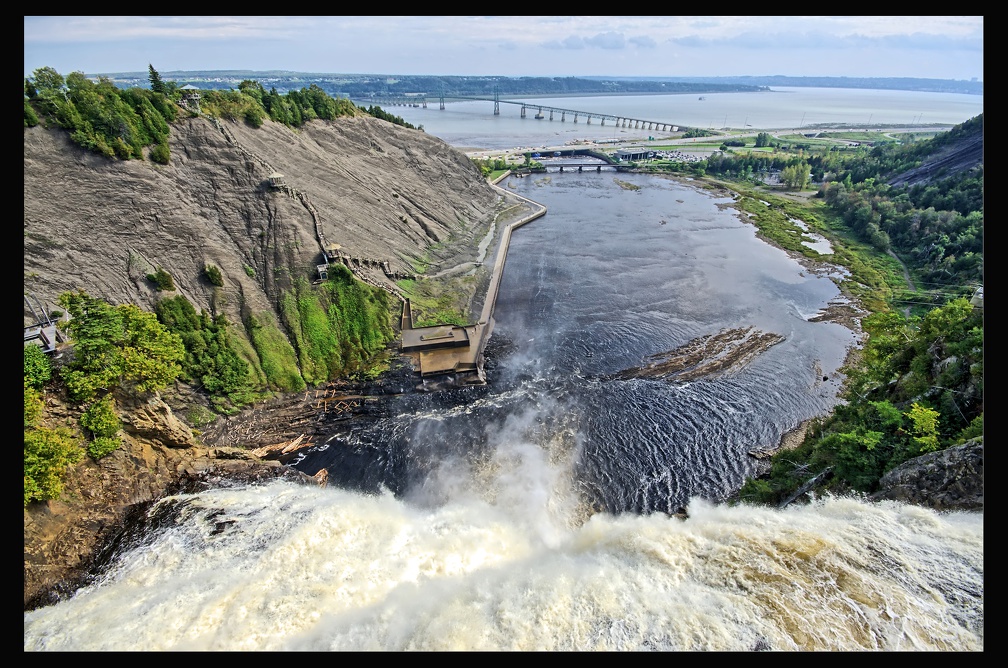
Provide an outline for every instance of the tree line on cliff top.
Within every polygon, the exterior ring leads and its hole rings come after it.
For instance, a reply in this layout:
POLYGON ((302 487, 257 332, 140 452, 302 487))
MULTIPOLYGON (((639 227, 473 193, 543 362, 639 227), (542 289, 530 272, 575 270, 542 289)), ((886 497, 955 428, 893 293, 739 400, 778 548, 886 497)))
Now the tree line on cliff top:
POLYGON ((330 97, 316 84, 281 95, 274 89, 267 91, 257 81, 243 80, 237 90, 201 90, 199 106, 186 104, 185 91, 174 81, 163 81, 156 70, 150 65, 150 89, 137 87, 119 88, 108 78, 100 77, 94 82, 79 71, 64 76, 51 67, 40 67, 24 80, 24 127, 31 127, 45 121, 69 131, 71 140, 85 148, 110 158, 127 159, 144 159, 146 149, 151 160, 165 165, 170 159, 168 140, 169 125, 181 113, 206 115, 231 120, 242 120, 253 127, 260 127, 265 118, 293 127, 299 127, 313 119, 332 120, 341 117, 365 114, 402 126, 417 129, 400 117, 386 112, 377 106, 359 107, 347 99, 330 97))

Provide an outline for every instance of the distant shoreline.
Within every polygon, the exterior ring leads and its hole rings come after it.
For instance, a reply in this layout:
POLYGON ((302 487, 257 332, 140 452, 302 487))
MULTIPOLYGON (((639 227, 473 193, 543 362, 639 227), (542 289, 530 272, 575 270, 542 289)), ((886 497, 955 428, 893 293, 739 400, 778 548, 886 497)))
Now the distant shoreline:
MULTIPOLYGON (((315 84, 331 95, 335 93, 350 98, 372 95, 400 95, 412 92, 443 90, 447 86, 468 95, 489 95, 502 82, 512 82, 508 97, 540 97, 703 94, 722 92, 773 92, 771 88, 840 88, 870 90, 893 90, 983 95, 983 81, 901 77, 791 77, 779 75, 768 76, 702 77, 534 77, 376 74, 303 72, 268 70, 178 70, 160 72, 162 80, 206 85, 214 89, 235 88, 242 80, 265 80, 278 89, 299 89, 315 84), (536 86, 538 93, 522 93, 522 82, 529 79, 526 89, 536 86), (654 87, 667 85, 679 87, 676 91, 658 90, 654 87), (594 92, 570 90, 579 86, 586 89, 594 87, 594 92), (551 84, 555 85, 557 92, 541 91, 551 84), (623 90, 613 90, 617 83, 623 90), (737 90, 740 86, 750 90, 737 90)), ((88 73, 87 78, 104 77, 118 85, 147 87, 150 72, 88 73)))

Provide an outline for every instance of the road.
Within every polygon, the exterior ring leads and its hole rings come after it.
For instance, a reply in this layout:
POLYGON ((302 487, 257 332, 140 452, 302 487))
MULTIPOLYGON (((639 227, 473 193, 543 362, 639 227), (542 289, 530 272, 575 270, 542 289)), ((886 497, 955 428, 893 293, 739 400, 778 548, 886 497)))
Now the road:
POLYGON ((763 132, 767 132, 776 138, 814 132, 851 132, 882 131, 887 136, 909 133, 931 133, 950 130, 953 126, 923 126, 889 127, 882 129, 859 127, 835 128, 813 128, 755 129, 737 133, 729 130, 730 134, 720 136, 693 138, 685 138, 681 136, 669 135, 652 140, 628 140, 612 143, 599 144, 588 140, 582 142, 552 146, 532 146, 498 150, 471 149, 466 151, 466 157, 494 159, 502 157, 507 161, 513 163, 523 163, 525 152, 539 152, 548 154, 558 150, 570 150, 574 148, 588 148, 603 151, 640 147, 678 146, 680 151, 705 157, 717 150, 709 145, 720 138, 731 139, 754 137, 763 132), (691 150, 690 145, 703 144, 691 150))

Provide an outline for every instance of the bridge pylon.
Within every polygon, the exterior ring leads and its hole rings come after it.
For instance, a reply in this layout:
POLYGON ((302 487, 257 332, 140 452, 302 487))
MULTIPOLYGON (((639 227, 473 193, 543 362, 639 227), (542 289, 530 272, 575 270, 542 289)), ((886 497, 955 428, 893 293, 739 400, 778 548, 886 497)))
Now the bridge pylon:
POLYGON ((500 116, 499 99, 499 89, 495 88, 494 95, 494 116, 500 116))

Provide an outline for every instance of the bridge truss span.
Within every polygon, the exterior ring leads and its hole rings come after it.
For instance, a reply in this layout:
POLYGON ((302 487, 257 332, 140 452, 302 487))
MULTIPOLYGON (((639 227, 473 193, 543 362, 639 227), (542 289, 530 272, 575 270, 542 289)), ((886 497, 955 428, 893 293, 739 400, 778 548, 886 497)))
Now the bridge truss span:
MULTIPOLYGON (((484 101, 493 103, 493 115, 499 116, 501 104, 520 106, 520 118, 531 118, 542 120, 579 123, 583 120, 587 125, 597 121, 602 127, 610 124, 620 128, 651 130, 665 132, 678 132, 681 126, 669 122, 573 109, 540 104, 526 101, 504 100, 496 95, 492 98, 476 96, 454 95, 439 95, 440 110, 444 110, 446 101, 484 101)), ((386 104, 427 108, 427 97, 425 93, 373 98, 374 100, 386 104)))
POLYGON ((592 124, 593 119, 598 121, 601 126, 605 126, 607 121, 621 128, 643 129, 667 132, 678 132, 679 126, 667 122, 642 119, 603 113, 584 111, 525 102, 520 102, 500 100, 501 103, 521 105, 520 118, 528 118, 528 109, 536 109, 534 118, 538 120, 545 119, 544 111, 549 113, 549 120, 552 121, 557 119, 561 122, 566 122, 569 116, 573 123, 577 123, 583 118, 588 125, 592 124))

